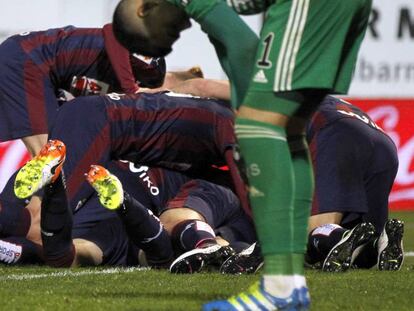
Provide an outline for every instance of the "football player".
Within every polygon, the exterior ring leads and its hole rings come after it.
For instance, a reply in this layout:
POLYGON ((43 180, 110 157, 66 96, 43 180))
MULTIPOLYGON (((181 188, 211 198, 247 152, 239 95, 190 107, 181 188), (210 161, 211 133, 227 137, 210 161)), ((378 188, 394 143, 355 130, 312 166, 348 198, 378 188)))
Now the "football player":
POLYGON ((203 0, 184 1, 122 0, 114 13, 114 28, 118 39, 131 50, 158 56, 170 53, 173 42, 179 37, 180 31, 189 26, 188 16, 197 21, 214 45, 221 63, 235 89, 231 100, 239 107, 236 122, 236 131, 241 153, 251 174, 249 175, 250 197, 259 238, 265 258, 265 273, 261 280, 244 293, 227 300, 219 301, 205 306, 205 310, 237 310, 288 308, 307 309, 310 302, 303 269, 307 224, 313 190, 312 167, 307 144, 303 134, 306 121, 328 93, 347 93, 358 51, 367 26, 372 4, 372 0, 270 1, 257 0, 237 1, 203 0), (228 6, 241 15, 265 12, 266 16, 258 41, 252 32, 228 6), (179 15, 179 8, 189 16, 179 15))
MULTIPOLYGON (((129 163, 129 170, 135 173, 135 179, 119 177, 119 168, 116 175, 100 166, 92 166, 87 176, 88 181, 96 189, 101 204, 107 208, 115 211, 121 219, 130 239, 144 251, 148 260, 148 256, 157 256, 158 260, 149 259, 153 267, 155 262, 168 262, 168 260, 160 261, 159 256, 169 251, 171 255, 163 257, 171 260, 172 254, 168 239, 159 243, 159 247, 154 247, 154 240, 161 241, 165 231, 171 238, 175 257, 185 252, 171 264, 170 271, 177 273, 192 273, 200 271, 205 267, 214 267, 219 268, 224 260, 242 247, 251 243, 255 240, 255 234, 251 220, 240 207, 239 201, 229 188, 200 179, 194 179, 180 173, 164 169, 139 166, 129 163), (158 216, 162 226, 158 223, 158 219, 152 215, 158 216), (137 178, 141 186, 137 189, 137 178), (147 212, 149 206, 151 213, 147 212)), ((224 174, 219 172, 219 177, 224 174)))
POLYGON ((395 219, 388 220, 388 199, 398 168, 398 159, 396 146, 388 135, 365 113, 357 107, 337 98, 328 96, 317 111, 308 125, 307 138, 310 144, 315 175, 315 193, 309 225, 307 260, 313 264, 320 262, 324 271, 345 271, 353 265, 363 268, 368 268, 375 265, 381 270, 400 270, 403 259, 402 239, 403 235, 403 222, 395 219), (360 245, 365 245, 361 253, 360 245))
POLYGON ((165 72, 165 62, 163 58, 147 58, 130 53, 115 40, 111 23, 101 28, 78 28, 70 26, 42 31, 26 32, 9 37, 0 46, 0 78, 3 82, 0 87, 0 141, 6 141, 16 139, 22 139, 32 156, 36 155, 47 140, 47 133, 54 122, 59 105, 57 98, 58 89, 70 90, 74 96, 94 94, 103 94, 109 91, 114 91, 128 93, 136 93, 141 85, 147 87, 157 87, 163 83, 165 72))
MULTIPOLYGON (((232 150, 234 135, 232 129, 233 113, 226 103, 210 99, 195 98, 191 96, 169 93, 146 94, 142 93, 132 96, 123 96, 116 94, 100 97, 84 97, 76 99, 69 105, 64 105, 59 112, 56 125, 50 133, 51 137, 63 139, 68 147, 67 160, 63 163, 64 155, 60 152, 65 148, 63 144, 48 144, 40 154, 18 172, 15 183, 15 192, 19 198, 29 197, 49 182, 55 186, 47 187, 41 206, 58 206, 56 216, 65 211, 68 201, 70 210, 77 211, 93 192, 91 187, 84 182, 83 175, 88 170, 90 165, 96 162, 105 165, 112 159, 124 159, 147 164, 162 166, 201 175, 213 164, 219 166, 225 163, 225 154, 232 150), (60 170, 63 164, 67 189, 62 189, 60 170), (55 175, 57 182, 52 182, 55 175)), ((48 225, 42 224, 42 238, 47 239, 48 225)), ((54 232, 57 221, 50 221, 54 232)))
MULTIPOLYGON (((110 174, 105 168, 94 166, 88 175, 88 179, 101 195, 99 201, 108 204, 103 197, 108 194, 101 190, 109 187, 116 190, 117 182, 123 194, 122 206, 117 206, 116 213, 102 208, 96 196, 91 196, 73 216, 69 209, 61 209, 57 216, 57 209, 42 208, 42 224, 47 227, 62 225, 61 230, 43 239, 43 247, 47 264, 57 267, 85 265, 138 265, 138 250, 145 251, 146 263, 153 267, 167 267, 178 254, 191 250, 198 255, 193 258, 181 259, 171 267, 171 271, 183 273, 196 272, 207 266, 215 264, 218 268, 228 256, 241 249, 255 240, 255 233, 250 219, 239 206, 239 201, 228 188, 203 180, 195 179, 174 171, 137 165, 125 161, 119 162, 109 162, 110 174)), ((0 261, 12 264, 23 264, 43 261, 42 250, 39 244, 22 237, 11 236, 0 240, 0 245, 4 250, 0 257, 0 261)), ((36 221, 32 221, 31 228, 40 224, 36 221)), ((220 178, 225 173, 216 169, 220 178)))
MULTIPOLYGON (((400 270, 404 256, 402 243, 404 227, 402 220, 388 219, 388 199, 398 168, 397 150, 391 138, 361 109, 338 98, 327 96, 320 106, 307 126, 307 137, 310 147, 316 183, 314 197, 310 219, 306 261, 307 265, 327 271, 341 272, 351 268, 370 268, 375 265, 380 270, 400 270)), ((260 247, 256 244, 247 250, 228 259, 221 270, 227 273, 236 273, 255 272, 261 263, 260 247)))

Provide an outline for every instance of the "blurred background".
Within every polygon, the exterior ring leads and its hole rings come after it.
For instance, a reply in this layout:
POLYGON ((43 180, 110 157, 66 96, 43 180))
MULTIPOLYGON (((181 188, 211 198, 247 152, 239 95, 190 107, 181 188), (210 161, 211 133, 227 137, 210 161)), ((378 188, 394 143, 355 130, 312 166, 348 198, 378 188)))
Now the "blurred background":
MULTIPOLYGON (((414 0, 374 0, 371 22, 360 52, 348 100, 364 108, 374 119, 393 139, 399 149, 400 168, 390 200, 394 209, 406 209, 414 206, 414 41, 414 0)), ((0 42, 12 34, 35 30, 40 30, 68 25, 80 27, 101 27, 112 20, 112 13, 118 0, 12 0, 0 0, 0 42)), ((173 53, 167 57, 167 65, 169 70, 185 69, 195 65, 201 66, 207 78, 226 78, 219 65, 215 53, 206 36, 193 21, 193 27, 183 32, 181 39, 175 44, 173 53)), ((8 176, 26 159, 25 148, 18 142, 0 143, 0 190, 8 176)), ((246 22, 257 32, 261 28, 262 14, 245 18, 246 22)))

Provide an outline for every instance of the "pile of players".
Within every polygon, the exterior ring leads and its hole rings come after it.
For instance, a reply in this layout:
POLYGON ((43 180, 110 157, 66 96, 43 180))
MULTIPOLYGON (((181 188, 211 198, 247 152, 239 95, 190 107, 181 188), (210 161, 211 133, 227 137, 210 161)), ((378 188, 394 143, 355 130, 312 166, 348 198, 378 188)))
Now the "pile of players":
MULTIPOLYGON (((314 100, 305 110, 292 104, 299 101, 297 94, 282 94, 279 99, 287 106, 271 113, 273 127, 263 125, 261 112, 256 106, 240 108, 235 128, 235 114, 229 103, 230 99, 243 98, 247 88, 240 87, 230 96, 230 84, 203 79, 197 69, 166 74, 164 58, 148 58, 129 52, 116 41, 111 24, 99 29, 81 29, 70 27, 13 36, 0 45, 1 98, 0 133, 1 141, 22 138, 34 158, 10 178, 0 197, 1 261, 12 264, 43 263, 56 267, 68 267, 80 265, 132 265, 143 264, 180 273, 192 273, 207 269, 217 269, 224 273, 255 273, 263 264, 261 247, 256 242, 256 229, 261 236, 264 228, 255 213, 255 229, 246 192, 247 188, 253 205, 269 195, 251 177, 262 174, 262 166, 247 158, 249 184, 248 188, 241 163, 238 144, 255 146, 246 140, 259 137, 285 143, 299 170, 295 170, 295 182, 309 182, 307 149, 301 133, 304 128, 310 148, 316 184, 308 231, 307 264, 328 271, 344 271, 352 267, 369 268, 376 265, 380 270, 399 270, 403 260, 403 223, 395 219, 388 220, 388 198, 398 167, 396 149, 390 138, 359 108, 322 92, 304 92, 314 100), (277 126, 280 121, 287 127, 288 136, 277 126), (307 121, 287 122, 286 115, 307 121), (254 122, 245 116, 252 112, 259 116, 254 122)), ((286 192, 281 185, 292 176, 275 174, 279 184, 275 189, 282 203, 290 201, 281 194, 295 191, 295 206, 302 206, 300 221, 308 222, 307 206, 311 201, 312 192, 297 185, 286 192)), ((135 37, 132 50, 149 55, 160 54, 147 43, 144 48, 135 37)), ((280 238, 283 215, 267 233, 280 238)), ((303 269, 302 250, 292 261, 299 276, 303 269)), ((258 72, 271 65, 265 45, 258 72)), ((117 11, 119 16, 128 6, 141 1, 122 1, 117 11)), ((308 303, 307 293, 299 292, 298 304, 305 308, 308 303)), ((234 78, 240 74, 227 72, 236 87, 247 82, 234 78)), ((184 21, 179 30, 187 26, 184 12, 179 8, 175 17, 184 21)), ((268 79, 256 73, 254 80, 259 85, 268 79)), ((273 161, 284 164, 286 154, 281 153, 273 161)), ((269 257, 269 242, 264 242, 263 254, 269 257)), ((132 43, 118 34, 118 39, 130 48, 132 43)), ((190 16, 198 9, 189 6, 184 8, 190 16)), ((268 258, 265 275, 272 275, 268 258)), ((307 289, 299 277, 300 288, 307 289)), ((209 23, 204 15, 201 22, 209 23)), ((252 91, 246 98, 252 100, 252 91)), ((262 148, 260 139, 256 147, 262 148)))

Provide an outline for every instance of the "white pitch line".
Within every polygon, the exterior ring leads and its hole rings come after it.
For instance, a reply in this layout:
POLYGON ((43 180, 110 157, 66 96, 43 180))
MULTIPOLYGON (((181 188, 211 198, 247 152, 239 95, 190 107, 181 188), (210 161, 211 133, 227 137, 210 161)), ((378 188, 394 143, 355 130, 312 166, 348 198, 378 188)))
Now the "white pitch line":
MULTIPOLYGON (((0 277, 0 281, 17 280, 17 281, 24 280, 39 279, 43 278, 56 277, 58 278, 63 277, 75 277, 87 275, 102 275, 122 273, 129 273, 137 271, 146 271, 151 269, 144 267, 130 267, 128 268, 111 268, 103 270, 87 270, 75 272, 69 270, 60 272, 47 273, 37 274, 13 274, 0 277)), ((404 252, 404 257, 414 257, 414 251, 404 252)))
POLYGON ((16 280, 20 281, 21 280, 25 280, 45 278, 54 277, 75 277, 87 275, 101 275, 110 274, 125 273, 129 273, 137 271, 142 271, 149 270, 149 268, 143 267, 132 267, 128 268, 113 268, 102 270, 86 270, 77 272, 67 271, 49 273, 35 274, 13 274, 0 277, 0 281, 16 280))

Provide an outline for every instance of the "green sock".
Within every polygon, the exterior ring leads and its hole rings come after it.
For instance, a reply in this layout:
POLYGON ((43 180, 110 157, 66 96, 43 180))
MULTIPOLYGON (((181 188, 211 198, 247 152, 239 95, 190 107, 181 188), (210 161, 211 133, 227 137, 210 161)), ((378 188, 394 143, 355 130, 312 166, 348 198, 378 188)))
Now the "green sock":
POLYGON ((265 274, 282 274, 287 275, 292 274, 291 255, 292 251, 293 197, 293 171, 290 153, 284 128, 278 127, 270 124, 239 118, 236 121, 236 134, 238 138, 241 152, 247 167, 250 189, 249 193, 254 216, 256 229, 264 257, 265 265, 265 274))
POLYGON ((288 139, 292 156, 292 161, 294 174, 295 186, 293 209, 293 256, 292 264, 294 273, 303 275, 304 271, 303 260, 305 251, 307 236, 307 229, 313 193, 314 184, 313 177, 312 165, 307 144, 304 136, 288 137, 288 139))

